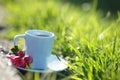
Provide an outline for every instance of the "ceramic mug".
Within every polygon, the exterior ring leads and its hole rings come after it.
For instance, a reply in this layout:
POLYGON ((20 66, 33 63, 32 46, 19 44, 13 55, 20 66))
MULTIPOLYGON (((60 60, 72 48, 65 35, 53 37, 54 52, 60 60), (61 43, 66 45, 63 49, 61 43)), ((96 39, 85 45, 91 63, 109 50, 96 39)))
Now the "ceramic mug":
POLYGON ((17 39, 20 38, 24 38, 25 40, 25 53, 29 55, 33 58, 33 63, 31 64, 30 65, 32 69, 46 69, 47 65, 47 60, 50 55, 51 57, 51 53, 54 40, 54 34, 51 32, 46 31, 42 30, 28 30, 24 33, 26 34, 20 34, 15 36, 14 39, 14 46, 15 46, 19 45, 17 43, 17 39))

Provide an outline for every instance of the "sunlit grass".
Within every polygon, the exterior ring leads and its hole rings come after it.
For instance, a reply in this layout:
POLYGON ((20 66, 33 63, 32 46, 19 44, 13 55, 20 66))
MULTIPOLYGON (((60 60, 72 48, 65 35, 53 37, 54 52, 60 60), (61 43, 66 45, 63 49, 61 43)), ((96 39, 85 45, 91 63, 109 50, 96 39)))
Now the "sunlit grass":
MULTIPOLYGON (((64 75, 63 80, 72 80, 70 79, 77 80, 116 80, 120 79, 120 62, 119 64, 120 58, 120 43, 119 45, 120 39, 120 17, 117 18, 119 19, 114 20, 110 19, 109 16, 104 17, 100 17, 102 16, 101 12, 97 12, 95 7, 96 3, 95 1, 93 6, 87 11, 84 11, 82 8, 66 3, 65 4, 61 2, 53 0, 47 1, 36 1, 38 0, 32 1, 27 1, 21 0, 23 1, 15 2, 9 2, 5 4, 6 8, 7 8, 9 13, 10 13, 6 22, 6 24, 10 27, 7 32, 5 32, 2 36, 8 39, 13 39, 13 37, 17 34, 22 34, 28 29, 38 29, 47 30, 52 32, 56 34, 55 41, 53 50, 53 54, 57 54, 66 58, 69 62, 69 70, 61 73, 64 75), (5 34, 10 34, 8 35, 5 34)), ((57 80, 57 76, 61 76, 62 75, 56 73, 51 76, 47 76, 49 80, 57 80)), ((120 13, 118 13, 118 16, 120 16, 120 13)), ((36 79, 37 80, 37 75, 36 79)))

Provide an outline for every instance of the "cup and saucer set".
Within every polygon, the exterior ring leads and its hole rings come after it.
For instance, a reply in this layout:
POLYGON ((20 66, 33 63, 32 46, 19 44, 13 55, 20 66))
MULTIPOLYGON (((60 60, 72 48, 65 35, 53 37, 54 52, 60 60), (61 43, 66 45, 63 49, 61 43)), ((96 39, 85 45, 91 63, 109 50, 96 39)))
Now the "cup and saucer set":
POLYGON ((33 59, 33 61, 30 65, 31 69, 21 68, 23 67, 17 67, 18 69, 26 71, 35 72, 45 73, 44 72, 60 71, 67 69, 67 62, 66 60, 62 58, 52 54, 51 51, 52 53, 52 47, 54 42, 54 38, 55 36, 52 32, 41 30, 28 30, 24 33, 26 34, 20 34, 15 36, 14 39, 14 46, 18 46, 17 41, 20 37, 21 38, 25 39, 25 53, 26 55, 30 55, 33 59))

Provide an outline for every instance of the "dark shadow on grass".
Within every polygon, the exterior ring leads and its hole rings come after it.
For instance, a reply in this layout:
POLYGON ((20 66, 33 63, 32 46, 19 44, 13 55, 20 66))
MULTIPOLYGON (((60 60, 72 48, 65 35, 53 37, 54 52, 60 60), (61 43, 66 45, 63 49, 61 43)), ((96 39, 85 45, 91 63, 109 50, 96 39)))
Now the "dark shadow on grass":
MULTIPOLYGON (((98 0, 97 9, 98 10, 102 11, 105 17, 107 13, 110 12, 111 16, 111 17, 116 18, 119 16, 117 14, 120 10, 120 0, 98 0)), ((73 4, 74 5, 78 7, 81 7, 82 4, 87 3, 91 3, 92 4, 94 0, 62 0, 62 2, 67 3, 73 4)))

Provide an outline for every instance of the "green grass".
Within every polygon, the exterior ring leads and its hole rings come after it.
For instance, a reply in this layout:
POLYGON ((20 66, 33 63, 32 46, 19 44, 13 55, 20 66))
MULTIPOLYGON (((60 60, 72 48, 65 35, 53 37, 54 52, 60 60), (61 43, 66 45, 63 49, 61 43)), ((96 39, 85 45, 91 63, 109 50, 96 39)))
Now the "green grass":
MULTIPOLYGON (((53 50, 53 54, 56 54, 65 57, 69 62, 69 70, 61 73, 60 72, 53 76, 57 76, 61 79, 66 80, 119 80, 120 78, 120 48, 120 13, 118 13, 119 18, 115 20, 111 19, 110 19, 109 15, 102 17, 102 13, 98 11, 96 11, 96 2, 94 2, 94 3, 89 10, 85 11, 81 8, 77 6, 73 5, 69 3, 63 3, 59 1, 52 0, 48 1, 44 0, 40 1, 36 0, 34 1, 30 0, 30 1, 25 0, 27 1, 22 0, 17 2, 17 0, 14 2, 10 1, 4 4, 9 13, 9 15, 6 21, 6 25, 9 26, 7 32, 1 35, 5 38, 9 39, 13 39, 15 35, 19 34, 23 34, 26 30, 31 29, 38 29, 47 30, 53 32, 56 36, 53 50), (62 76, 60 75, 63 74, 62 76)), ((56 79, 54 80, 58 80, 58 79, 54 77, 56 79)), ((53 80, 53 77, 51 77, 52 79, 53 80)))

